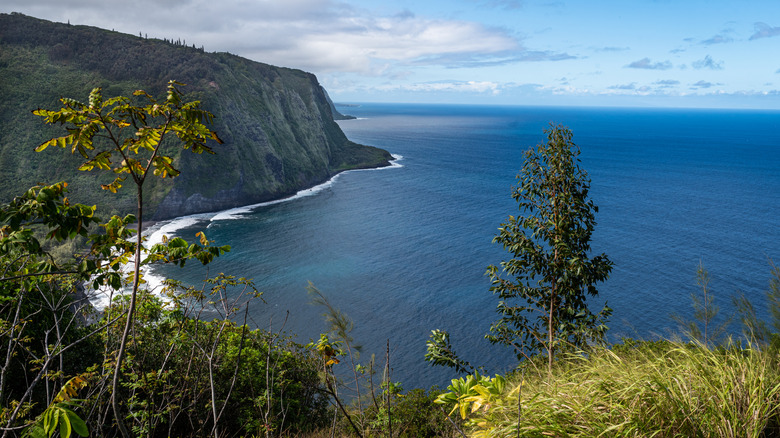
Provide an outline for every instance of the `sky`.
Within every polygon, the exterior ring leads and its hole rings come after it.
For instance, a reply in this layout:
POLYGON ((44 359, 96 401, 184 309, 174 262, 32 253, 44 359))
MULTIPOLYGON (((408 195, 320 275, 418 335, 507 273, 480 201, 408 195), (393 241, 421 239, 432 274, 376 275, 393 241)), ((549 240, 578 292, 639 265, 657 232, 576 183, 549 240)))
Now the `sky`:
POLYGON ((261 62, 313 72, 336 102, 388 102, 529 105, 733 108, 780 109, 780 0, 325 0, 3 0, 0 12, 16 12, 53 21, 94 26, 152 38, 181 39, 211 52, 228 52, 261 62))

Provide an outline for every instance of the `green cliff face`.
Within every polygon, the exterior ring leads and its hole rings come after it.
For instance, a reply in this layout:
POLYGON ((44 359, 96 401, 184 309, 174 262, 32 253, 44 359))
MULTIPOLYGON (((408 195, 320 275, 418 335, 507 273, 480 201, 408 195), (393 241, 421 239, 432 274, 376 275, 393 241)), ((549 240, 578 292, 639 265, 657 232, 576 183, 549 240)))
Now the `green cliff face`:
POLYGON ((217 154, 209 156, 183 153, 175 160, 182 175, 172 180, 154 181, 146 196, 148 217, 163 219, 193 213, 212 211, 279 198, 324 181, 342 170, 385 166, 391 158, 387 151, 350 142, 333 119, 332 104, 314 75, 298 70, 276 67, 251 61, 226 53, 210 53, 182 43, 148 39, 89 27, 54 23, 14 13, 0 15, 0 137, 0 201, 6 201, 38 182, 69 181, 74 202, 100 205, 103 214, 130 212, 133 208, 133 193, 122 188, 119 195, 103 192, 98 184, 110 182, 112 176, 76 170, 82 159, 60 150, 33 151, 43 140, 65 133, 61 128, 48 127, 30 111, 39 108, 57 109, 60 96, 85 101, 91 88, 102 86, 105 96, 130 95, 137 88, 161 98, 168 79, 174 79, 188 85, 182 88, 188 100, 202 100, 205 108, 216 116, 213 127, 226 143, 215 147, 217 154))

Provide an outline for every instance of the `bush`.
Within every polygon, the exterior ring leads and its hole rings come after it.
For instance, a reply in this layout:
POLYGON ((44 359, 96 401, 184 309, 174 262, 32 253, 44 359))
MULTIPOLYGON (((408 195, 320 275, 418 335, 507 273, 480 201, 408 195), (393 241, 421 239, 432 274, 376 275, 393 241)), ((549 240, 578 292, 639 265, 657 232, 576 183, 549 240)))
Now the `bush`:
MULTIPOLYGON (((420 388, 413 389, 404 394, 397 392, 389 394, 390 406, 389 414, 386 403, 370 406, 366 411, 365 415, 371 420, 367 421, 377 436, 389 436, 390 430, 389 423, 392 423, 392 436, 400 438, 405 437, 411 438, 438 437, 454 436, 455 430, 452 423, 448 419, 445 411, 434 402, 442 391, 435 386, 427 390, 420 388)), ((382 401, 387 400, 387 393, 382 395, 382 401)))
MULTIPOLYGON (((140 295, 137 317, 139 324, 121 375, 122 398, 128 401, 126 414, 135 434, 149 436, 209 436, 214 426, 214 411, 218 412, 219 435, 232 436, 262 435, 267 431, 277 434, 308 431, 322 425, 326 415, 326 401, 320 395, 315 357, 305 348, 286 337, 258 329, 254 330, 225 319, 190 318, 183 308, 167 309, 159 298, 145 291, 140 295)), ((89 411, 98 413, 108 408, 109 396, 95 390, 88 398, 89 411)), ((123 318, 118 318, 105 332, 104 339, 108 349, 117 347, 123 318)), ((127 300, 119 299, 105 313, 103 323, 120 313, 127 300)), ((88 424, 107 424, 95 417, 86 419, 88 424)), ((112 371, 104 368, 104 376, 112 371)))

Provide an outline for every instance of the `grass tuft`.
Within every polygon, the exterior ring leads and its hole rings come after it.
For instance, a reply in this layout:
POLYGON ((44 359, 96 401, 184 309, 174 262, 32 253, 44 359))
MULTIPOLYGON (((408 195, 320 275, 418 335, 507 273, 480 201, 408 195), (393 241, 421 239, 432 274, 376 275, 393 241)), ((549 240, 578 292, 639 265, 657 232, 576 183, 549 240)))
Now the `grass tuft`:
POLYGON ((487 411, 477 411, 468 419, 473 437, 547 436, 573 437, 766 437, 771 426, 778 424, 778 402, 780 398, 780 378, 776 352, 730 345, 722 348, 709 348, 702 344, 662 341, 624 344, 609 349, 597 348, 587 354, 571 355, 560 361, 551 379, 546 372, 538 374, 530 370, 510 378, 503 395, 505 399, 487 411), (520 393, 520 407, 516 396, 520 393))

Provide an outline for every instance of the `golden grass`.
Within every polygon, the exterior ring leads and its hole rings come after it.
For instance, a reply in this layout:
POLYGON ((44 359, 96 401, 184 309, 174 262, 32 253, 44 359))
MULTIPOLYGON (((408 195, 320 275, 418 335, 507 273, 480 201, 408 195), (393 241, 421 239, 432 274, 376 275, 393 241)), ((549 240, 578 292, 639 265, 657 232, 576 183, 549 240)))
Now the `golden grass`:
POLYGON ((551 380, 546 372, 518 374, 512 378, 505 392, 507 400, 496 404, 494 409, 473 413, 471 436, 482 437, 509 437, 518 436, 592 437, 757 437, 778 423, 778 403, 780 399, 780 377, 777 354, 750 348, 731 347, 712 350, 701 344, 685 344, 677 342, 656 342, 612 350, 600 347, 589 353, 568 357, 560 362, 551 380), (518 392, 521 402, 518 421, 518 392))

